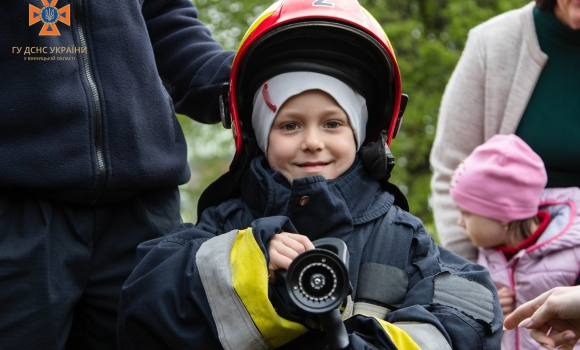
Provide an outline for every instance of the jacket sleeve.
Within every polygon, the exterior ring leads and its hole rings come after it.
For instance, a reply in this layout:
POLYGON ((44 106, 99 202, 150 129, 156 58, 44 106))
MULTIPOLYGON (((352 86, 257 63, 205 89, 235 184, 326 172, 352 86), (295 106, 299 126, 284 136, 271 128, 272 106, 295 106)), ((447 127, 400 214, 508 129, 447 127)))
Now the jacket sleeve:
POLYGON ((221 92, 221 84, 228 82, 234 51, 224 51, 221 45, 212 38, 209 30, 198 18, 198 12, 190 0, 144 0, 142 10, 154 52, 159 73, 174 102, 176 112, 185 114, 200 122, 207 123, 215 123, 220 121, 218 98, 221 92))
POLYGON ((431 183, 434 217, 438 235, 443 245, 458 254, 474 262, 477 260, 477 250, 463 233, 462 229, 456 224, 460 214, 449 194, 449 188, 451 177, 457 165, 471 153, 473 149, 484 142, 484 110, 486 90, 484 58, 477 31, 471 30, 465 48, 457 65, 445 89, 438 118, 436 135, 430 156, 430 160, 433 172, 431 183))
POLYGON ((411 217, 408 213, 402 213, 406 218, 398 224, 398 230, 404 228, 406 232, 403 237, 412 235, 406 270, 408 278, 407 288, 401 306, 388 313, 385 320, 405 331, 422 349, 453 349, 458 350, 499 349, 501 340, 503 318, 496 289, 490 276, 488 270, 436 245, 419 220, 411 217))
MULTIPOLYGON (((474 350, 499 349, 501 343, 503 318, 496 290, 487 270, 443 248, 438 247, 424 227, 420 220, 397 207, 393 207, 381 221, 368 226, 372 232, 368 232, 363 228, 354 234, 366 237, 363 250, 357 254, 356 249, 351 251, 351 265, 360 255, 362 259, 350 268, 354 292, 352 306, 346 306, 343 316, 351 343, 349 350, 373 349, 474 350)), ((308 332, 282 349, 325 349, 324 335, 308 332), (312 344, 316 342, 318 346, 304 348, 304 344, 312 344)))
POLYGON ((215 327, 209 322, 211 315, 199 279, 199 272, 195 264, 195 256, 203 243, 215 237, 213 234, 199 230, 188 223, 179 227, 168 236, 145 242, 138 246, 137 255, 141 260, 122 287, 118 321, 118 340, 120 349, 186 349, 197 338, 206 348, 219 347, 219 341, 210 335, 215 333, 215 327))
POLYGON ((119 314, 118 331, 120 348, 143 349, 266 349, 279 346, 306 332, 306 327, 279 317, 268 299, 267 245, 274 234, 283 231, 292 231, 293 227, 287 217, 271 217, 255 220, 248 228, 216 234, 201 229, 191 224, 185 224, 168 236, 143 243, 138 248, 138 256, 142 259, 122 288, 119 314))
POLYGON ((420 220, 394 206, 380 224, 375 225, 376 229, 365 245, 363 252, 353 299, 352 315, 373 318, 376 322, 358 320, 353 332, 366 335, 362 338, 379 349, 390 349, 382 339, 386 336, 399 348, 431 350, 470 350, 499 349, 501 343, 503 318, 496 290, 487 270, 443 248, 438 247, 425 229, 420 220), (383 328, 383 333, 369 330, 379 326, 383 328), (411 344, 401 346, 400 342, 411 344))
MULTIPOLYGON (((399 309, 389 313, 386 319, 391 323, 404 331, 423 349, 455 349, 459 350, 492 349, 499 349, 501 344, 503 318, 496 290, 490 278, 487 270, 480 266, 472 263, 464 264, 457 264, 456 258, 452 252, 442 250, 439 257, 449 265, 442 263, 438 265, 441 269, 437 274, 423 278, 411 287, 406 296, 403 306, 399 309)), ((428 259, 433 265, 436 261, 428 259)))

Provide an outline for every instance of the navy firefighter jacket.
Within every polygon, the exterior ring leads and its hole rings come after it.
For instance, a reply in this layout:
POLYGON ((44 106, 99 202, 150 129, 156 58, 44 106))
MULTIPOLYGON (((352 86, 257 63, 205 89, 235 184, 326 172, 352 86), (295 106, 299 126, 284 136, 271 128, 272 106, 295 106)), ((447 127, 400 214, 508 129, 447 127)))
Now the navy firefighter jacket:
POLYGON ((211 38, 211 33, 197 18, 197 11, 190 0, 135 0, 115 1, 83 0, 1 0, 0 11, 5 15, 0 24, 0 139, 0 190, 31 191, 72 203, 94 203, 124 199, 140 190, 174 186, 186 182, 190 176, 183 133, 176 119, 174 110, 206 123, 219 122, 218 96, 221 84, 228 81, 233 52, 223 50, 220 44, 211 38))
POLYGON ((496 291, 487 270, 437 246, 418 219, 393 204, 395 196, 382 190, 380 184, 368 174, 357 157, 349 170, 336 179, 327 180, 320 176, 295 179, 292 185, 279 173, 272 173, 262 155, 253 160, 242 181, 242 196, 205 210, 198 225, 184 224, 167 236, 141 244, 137 250, 141 261, 122 288, 119 329, 121 348, 150 349, 325 349, 324 334, 299 322, 279 316, 269 299, 273 286, 268 284, 268 244, 273 235, 283 231, 300 233, 314 240, 324 237, 339 237, 347 244, 350 255, 349 272, 353 288, 351 317, 345 321, 352 349, 500 349, 503 318, 496 291))

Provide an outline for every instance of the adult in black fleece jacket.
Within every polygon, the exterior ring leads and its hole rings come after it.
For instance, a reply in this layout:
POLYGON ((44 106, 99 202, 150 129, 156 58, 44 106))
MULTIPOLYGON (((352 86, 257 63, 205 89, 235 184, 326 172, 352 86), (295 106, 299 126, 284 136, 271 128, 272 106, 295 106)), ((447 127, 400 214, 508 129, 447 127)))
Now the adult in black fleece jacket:
POLYGON ((0 198, 0 349, 116 348, 115 330, 120 287, 135 265, 135 248, 140 242, 158 237, 160 232, 169 232, 180 223, 178 186, 189 179, 185 139, 175 116, 175 110, 207 124, 219 121, 218 96, 222 84, 228 80, 233 52, 224 51, 197 17, 197 12, 190 0, 132 0, 116 2, 89 0, 2 0, 0 10, 5 15, 0 26, 0 198))

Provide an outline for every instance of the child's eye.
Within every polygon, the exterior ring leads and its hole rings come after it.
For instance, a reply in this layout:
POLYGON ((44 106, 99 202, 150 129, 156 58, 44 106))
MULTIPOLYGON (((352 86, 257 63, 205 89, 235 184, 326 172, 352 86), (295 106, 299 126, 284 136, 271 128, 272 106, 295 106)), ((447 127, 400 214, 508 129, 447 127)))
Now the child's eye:
POLYGON ((281 126, 283 130, 291 131, 296 130, 298 127, 298 125, 294 123, 287 123, 281 126))
POLYGON ((330 128, 332 129, 337 128, 341 126, 341 123, 336 121, 330 121, 326 123, 325 127, 330 128))

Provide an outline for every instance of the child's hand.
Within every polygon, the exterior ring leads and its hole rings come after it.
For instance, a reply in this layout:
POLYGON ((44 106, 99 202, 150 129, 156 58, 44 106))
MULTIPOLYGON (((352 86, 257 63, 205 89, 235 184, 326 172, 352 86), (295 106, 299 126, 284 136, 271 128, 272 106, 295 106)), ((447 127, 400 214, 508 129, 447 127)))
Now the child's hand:
POLYGON ((514 297, 514 292, 505 286, 498 289, 498 295, 500 302, 500 306, 501 306, 504 317, 508 315, 513 311, 514 297))
POLYGON ((287 232, 282 232, 276 235, 270 240, 269 251, 270 259, 268 267, 269 271, 269 280, 272 284, 275 280, 275 276, 274 272, 279 269, 285 269, 287 270, 292 260, 301 253, 307 250, 314 249, 312 242, 306 236, 287 232))

